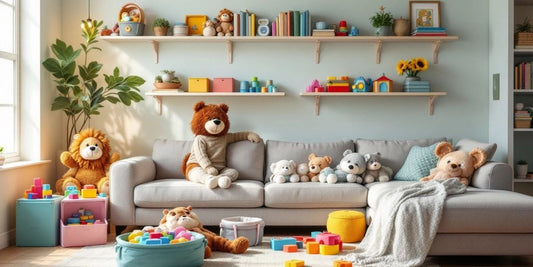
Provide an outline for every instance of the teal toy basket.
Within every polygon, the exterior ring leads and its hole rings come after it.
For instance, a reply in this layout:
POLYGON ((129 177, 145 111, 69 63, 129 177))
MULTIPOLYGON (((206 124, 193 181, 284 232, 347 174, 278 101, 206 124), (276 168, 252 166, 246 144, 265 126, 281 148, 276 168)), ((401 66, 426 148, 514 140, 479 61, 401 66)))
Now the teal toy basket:
POLYGON ((117 266, 122 266, 133 267, 137 266, 141 267, 150 266, 158 267, 171 266, 175 266, 194 267, 203 265, 205 248, 207 241, 203 235, 198 233, 193 233, 194 240, 182 243, 159 245, 143 245, 128 242, 129 233, 122 234, 116 237, 115 251, 116 255, 117 266))

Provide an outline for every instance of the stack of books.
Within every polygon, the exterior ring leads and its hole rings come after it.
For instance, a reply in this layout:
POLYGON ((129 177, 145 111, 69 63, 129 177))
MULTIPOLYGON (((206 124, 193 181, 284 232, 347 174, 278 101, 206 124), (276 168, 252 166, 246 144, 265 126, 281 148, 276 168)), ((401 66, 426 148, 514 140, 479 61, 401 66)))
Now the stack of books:
POLYGON ((312 34, 312 36, 327 37, 331 36, 335 36, 335 30, 333 29, 325 29, 323 30, 313 29, 312 34))
POLYGON ((515 110, 514 116, 515 122, 515 128, 530 128, 531 126, 531 121, 532 119, 530 115, 529 111, 525 110, 515 110))
POLYGON ((447 36, 447 33, 445 28, 441 27, 417 27, 413 33, 411 34, 414 36, 447 36))
POLYGON ((514 88, 517 89, 532 89, 532 69, 531 62, 522 62, 520 63, 514 67, 514 88))
POLYGON ((430 90, 430 86, 429 81, 414 81, 406 80, 404 83, 404 91, 407 92, 429 92, 430 90))
POLYGON ((306 11, 288 11, 280 12, 276 19, 272 23, 272 36, 311 36, 311 17, 310 13, 307 9, 306 11))

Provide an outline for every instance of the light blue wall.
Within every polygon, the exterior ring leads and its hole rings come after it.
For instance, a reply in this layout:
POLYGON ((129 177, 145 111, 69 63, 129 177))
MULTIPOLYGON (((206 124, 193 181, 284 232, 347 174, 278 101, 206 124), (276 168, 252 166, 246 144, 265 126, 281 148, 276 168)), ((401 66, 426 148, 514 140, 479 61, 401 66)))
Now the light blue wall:
MULTIPOLYGON (((447 28, 450 35, 459 35, 459 41, 443 43, 440 48, 439 64, 432 65, 421 76, 430 81, 433 90, 448 92, 447 96, 438 98, 435 103, 435 115, 428 115, 428 101, 424 98, 368 98, 342 97, 322 98, 320 116, 314 114, 314 98, 298 96, 314 78, 325 81, 326 77, 346 75, 352 78, 360 75, 378 78, 383 72, 399 85, 403 79, 394 72, 397 60, 424 57, 431 61, 433 53, 430 43, 384 43, 381 64, 375 64, 375 45, 371 43, 322 43, 320 64, 314 64, 314 44, 308 43, 269 42, 235 43, 233 64, 228 64, 225 43, 161 43, 160 64, 155 64, 151 43, 98 43, 103 50, 95 58, 104 63, 104 70, 109 73, 115 65, 124 72, 141 76, 148 81, 142 88, 143 92, 151 91, 153 78, 163 69, 174 69, 182 80, 192 77, 233 77, 238 80, 248 80, 255 75, 261 80, 271 79, 288 96, 277 98, 194 98, 165 98, 161 117, 155 112, 155 100, 148 96, 143 102, 129 107, 112 107, 108 105, 102 110, 102 115, 93 120, 91 126, 103 129, 109 136, 115 149, 124 157, 135 155, 149 155, 154 138, 192 139, 189 124, 194 103, 201 100, 211 103, 224 102, 229 105, 232 131, 253 130, 264 138, 292 141, 323 141, 360 138, 399 139, 445 136, 457 141, 462 136, 488 142, 488 20, 488 2, 483 0, 441 1, 441 24, 447 28)), ((409 0, 390 0, 382 1, 362 0, 356 1, 284 0, 256 1, 151 1, 134 1, 143 8, 147 18, 147 34, 151 34, 150 25, 155 17, 166 17, 173 23, 183 21, 186 14, 205 14, 212 18, 223 8, 238 11, 246 8, 262 17, 273 19, 280 11, 309 9, 314 21, 320 18, 334 24, 343 19, 358 27, 363 35, 371 35, 373 31, 368 19, 382 4, 397 17, 408 17, 409 0)), ((62 3, 63 38, 69 43, 77 44, 81 42, 79 21, 87 17, 87 2, 83 0, 69 0, 62 3)), ((91 0, 91 17, 104 20, 111 27, 117 19, 119 10, 126 1, 91 0)))

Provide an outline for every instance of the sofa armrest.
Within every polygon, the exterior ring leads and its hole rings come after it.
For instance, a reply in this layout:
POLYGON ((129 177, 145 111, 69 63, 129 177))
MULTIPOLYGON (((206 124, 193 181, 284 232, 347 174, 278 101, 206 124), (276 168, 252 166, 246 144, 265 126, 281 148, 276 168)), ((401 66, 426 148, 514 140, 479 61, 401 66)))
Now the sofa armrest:
POLYGON ((135 225, 134 187, 138 185, 155 179, 156 172, 155 165, 153 161, 150 157, 142 156, 138 156, 117 161, 110 166, 110 217, 114 225, 135 225))
POLYGON ((513 176, 512 167, 506 163, 489 161, 482 166, 474 172, 472 179, 472 186, 479 188, 486 189, 493 189, 506 190, 511 191, 513 182, 512 178, 513 176))

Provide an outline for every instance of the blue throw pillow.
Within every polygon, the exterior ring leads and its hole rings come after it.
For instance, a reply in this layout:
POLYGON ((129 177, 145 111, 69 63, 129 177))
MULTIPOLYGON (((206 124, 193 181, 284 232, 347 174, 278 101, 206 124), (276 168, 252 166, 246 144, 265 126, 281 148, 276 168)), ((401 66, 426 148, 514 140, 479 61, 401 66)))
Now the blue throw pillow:
POLYGON ((411 181, 417 181, 424 177, 429 175, 431 169, 435 168, 437 164, 438 160, 437 156, 434 153, 436 147, 438 143, 426 147, 414 146, 411 149, 403 165, 394 177, 394 180, 411 181))

